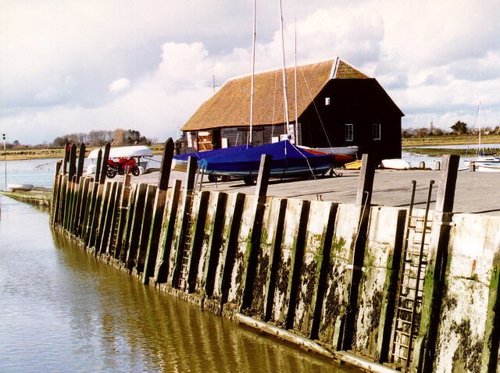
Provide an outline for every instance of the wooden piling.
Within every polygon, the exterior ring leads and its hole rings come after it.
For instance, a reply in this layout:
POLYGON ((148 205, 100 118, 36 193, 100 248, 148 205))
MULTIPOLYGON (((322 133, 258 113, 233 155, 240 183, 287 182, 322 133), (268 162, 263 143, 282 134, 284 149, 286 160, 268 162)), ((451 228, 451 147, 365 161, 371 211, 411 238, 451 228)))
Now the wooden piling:
POLYGON ((61 178, 60 172, 62 165, 62 161, 58 161, 56 164, 54 182, 52 199, 51 206, 51 225, 54 227, 57 221, 57 213, 59 209, 60 188, 60 184, 61 178))
POLYGON ((304 336, 313 339, 318 339, 320 324, 321 312, 323 308, 327 274, 329 270, 329 261, 336 215, 338 206, 336 203, 328 203, 317 201, 312 201, 311 203, 305 236, 304 252, 302 264, 300 271, 301 277, 301 281, 297 295, 296 319, 294 321, 293 329, 304 336))
POLYGON ((70 147, 70 143, 66 141, 65 144, 64 154, 62 172, 63 174, 67 174, 68 169, 69 155, 70 147))
MULTIPOLYGON (((287 209, 287 199, 281 199, 279 203, 275 229, 273 230, 274 234, 267 238, 272 241, 268 243, 270 247, 269 257, 271 261, 266 274, 267 279, 266 284, 266 292, 264 296, 263 303, 262 318, 266 321, 270 321, 273 309, 273 303, 277 286, 277 277, 281 256, 281 247, 283 236, 285 218, 285 214, 287 209)), ((272 224, 270 220, 268 223, 272 224)))
POLYGON ((106 183, 105 185, 101 185, 104 189, 101 195, 101 200, 96 211, 98 211, 98 215, 96 216, 97 222, 96 224, 94 244, 90 247, 94 246, 95 250, 94 253, 96 256, 99 255, 99 251, 101 246, 101 243, 104 238, 103 234, 106 217, 111 207, 111 195, 114 183, 106 183))
POLYGON ((255 280, 257 261, 260 249, 260 241, 262 233, 262 226, 263 218, 266 206, 266 197, 270 174, 272 157, 270 155, 263 154, 261 158, 256 186, 255 195, 254 217, 253 226, 251 232, 251 237, 248 255, 248 261, 246 267, 245 265, 242 301, 240 307, 240 311, 250 307, 252 303, 253 287, 255 280))
POLYGON ((196 220, 192 222, 193 227, 191 232, 192 236, 191 244, 189 248, 190 255, 189 256, 188 271, 186 281, 186 287, 185 289, 189 294, 195 291, 197 272, 200 259, 201 249, 205 232, 205 224, 210 193, 207 191, 203 191, 200 195, 199 202, 196 214, 196 220))
POLYGON ((227 193, 218 193, 211 234, 209 238, 207 253, 207 269, 203 275, 202 282, 204 285, 204 290, 208 298, 214 294, 213 293, 216 271, 219 261, 219 256, 223 243, 222 238, 225 219, 225 213, 227 201, 227 193))
POLYGON ((133 206, 132 212, 132 216, 131 227, 127 255, 125 260, 126 266, 131 271, 137 263, 137 253, 139 249, 140 239, 140 232, 142 225, 142 220, 144 215, 145 199, 148 188, 146 184, 141 183, 137 187, 137 191, 135 197, 135 202, 133 206))
POLYGON ((173 259, 172 275, 171 282, 173 287, 176 287, 179 282, 182 266, 182 258, 184 254, 186 239, 188 235, 193 195, 194 192, 195 176, 197 165, 196 157, 188 157, 188 165, 186 179, 186 185, 183 200, 183 204, 180 216, 181 221, 180 223, 180 227, 175 246, 175 251, 173 259))
POLYGON ((161 231, 158 251, 154 273, 154 279, 156 283, 165 283, 168 277, 170 268, 169 265, 169 261, 173 239, 175 232, 175 226, 180 196, 181 180, 175 180, 170 196, 167 207, 164 211, 163 222, 161 231))
POLYGON ((155 267, 155 262, 157 258, 159 241, 161 232, 162 220, 164 216, 164 212, 165 208, 173 154, 174 145, 173 141, 170 137, 165 143, 160 170, 160 176, 154 204, 152 221, 148 239, 144 263, 144 271, 142 280, 145 285, 149 282, 149 277, 154 275, 155 267))
POLYGON ((132 191, 131 182, 131 175, 127 173, 124 177, 122 185, 122 190, 117 211, 117 218, 115 233, 114 231, 111 246, 112 250, 111 255, 116 259, 120 259, 122 254, 125 240, 127 223, 128 215, 129 211, 130 199, 132 191))
POLYGON ((85 159, 85 154, 86 148, 84 143, 81 143, 79 149, 78 159, 77 176, 77 182, 79 182, 83 174, 84 163, 85 159))
MULTIPOLYGON (((110 143, 106 143, 102 159, 102 163, 101 165, 99 178, 98 180, 100 184, 104 184, 107 174, 107 163, 109 158, 110 148, 110 143)), ((96 181, 97 179, 97 173, 96 175, 96 181)))
POLYGON ((103 153, 101 149, 98 152, 97 156, 96 165, 96 169, 94 177, 94 181, 98 183, 99 183, 101 175, 102 163, 102 161, 103 153))
POLYGON ((97 211, 99 211, 101 196, 100 198, 101 193, 99 193, 101 187, 98 182, 94 182, 92 186, 90 201, 86 223, 85 243, 88 248, 92 247, 94 243, 95 237, 95 231, 97 224, 98 215, 97 211))
POLYGON ((89 188, 91 184, 91 178, 86 177, 80 184, 81 186, 81 191, 79 199, 80 201, 77 210, 77 215, 75 224, 76 226, 76 235, 81 238, 83 234, 84 230, 85 214, 87 207, 88 209, 90 199, 89 198, 89 188))
POLYGON ((60 217, 60 222, 63 227, 65 226, 66 219, 68 214, 69 196, 70 181, 67 174, 66 173, 63 177, 62 192, 61 204, 60 217))
POLYGON ((236 252, 238 245, 238 238, 245 201, 245 195, 241 193, 237 193, 235 196, 233 209, 229 211, 231 217, 226 226, 228 230, 225 234, 226 243, 223 248, 220 262, 222 269, 218 274, 221 274, 220 287, 217 291, 217 295, 220 296, 219 303, 221 308, 227 301, 231 284, 231 277, 234 265, 236 252))
POLYGON ((117 182, 107 183, 111 190, 106 204, 104 205, 105 209, 102 217, 104 221, 101 225, 102 230, 100 243, 96 251, 99 254, 107 254, 109 244, 111 240, 112 231, 114 224, 115 217, 119 199, 117 197, 120 193, 122 184, 117 182))
POLYGON ((360 206, 359 224, 352 255, 351 276, 349 288, 349 302, 343 328, 341 345, 343 350, 350 350, 355 328, 355 317, 358 298, 359 284, 362 276, 362 272, 365 249, 367 228, 370 211, 375 171, 375 164, 371 159, 368 154, 363 154, 362 159, 362 166, 359 180, 356 201, 356 205, 360 206))
POLYGON ((304 256, 306 231, 310 208, 310 201, 303 201, 303 202, 300 214, 299 224, 295 242, 292 272, 289 284, 288 293, 289 301, 286 315, 285 328, 289 329, 293 328, 295 317, 296 306, 298 297, 301 272, 304 256))
POLYGON ((158 189, 165 192, 168 188, 170 176, 171 166, 173 157, 174 143, 171 137, 164 143, 164 148, 161 165, 160 166, 160 176, 158 185, 158 189))
POLYGON ((69 171, 68 173, 71 181, 76 174, 76 144, 72 144, 70 148, 69 155, 69 171))
POLYGON ((143 274, 145 262, 145 257, 147 253, 147 247, 151 231, 154 211, 153 210, 156 194, 157 196, 157 187, 154 185, 148 185, 145 196, 144 209, 142 218, 138 248, 135 263, 135 268, 137 275, 143 274))
POLYGON ((66 229, 70 232, 73 233, 72 229, 73 221, 74 216, 76 208, 77 200, 78 185, 76 182, 77 178, 76 173, 75 171, 71 179, 70 188, 69 202, 67 219, 65 229, 66 229))

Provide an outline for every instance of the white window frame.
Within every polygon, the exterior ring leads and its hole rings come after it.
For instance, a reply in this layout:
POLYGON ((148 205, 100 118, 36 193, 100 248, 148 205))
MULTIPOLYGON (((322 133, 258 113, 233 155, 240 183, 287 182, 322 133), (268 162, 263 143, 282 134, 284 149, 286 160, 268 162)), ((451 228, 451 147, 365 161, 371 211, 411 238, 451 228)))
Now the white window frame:
POLYGON ((345 141, 350 142, 354 141, 354 127, 352 123, 346 123, 345 126, 345 141))
POLYGON ((374 141, 380 141, 381 139, 381 134, 382 128, 381 123, 373 123, 372 126, 372 136, 374 141))

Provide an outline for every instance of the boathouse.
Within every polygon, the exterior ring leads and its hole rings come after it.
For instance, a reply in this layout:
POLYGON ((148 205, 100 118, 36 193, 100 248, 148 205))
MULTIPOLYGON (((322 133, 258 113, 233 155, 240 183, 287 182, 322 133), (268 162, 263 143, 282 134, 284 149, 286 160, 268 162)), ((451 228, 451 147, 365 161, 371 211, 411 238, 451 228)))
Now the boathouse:
POLYGON ((229 79, 213 96, 203 103, 182 128, 185 147, 194 150, 207 150, 244 144, 249 141, 251 128, 251 141, 254 146, 274 142, 288 137, 293 139, 297 144, 316 148, 358 146, 358 155, 369 153, 374 159, 401 158, 401 119, 404 115, 375 78, 371 78, 337 57, 336 59, 285 69, 288 109, 288 113, 284 111, 283 69, 277 69, 254 75, 254 92, 252 120, 250 118, 251 75, 229 79))

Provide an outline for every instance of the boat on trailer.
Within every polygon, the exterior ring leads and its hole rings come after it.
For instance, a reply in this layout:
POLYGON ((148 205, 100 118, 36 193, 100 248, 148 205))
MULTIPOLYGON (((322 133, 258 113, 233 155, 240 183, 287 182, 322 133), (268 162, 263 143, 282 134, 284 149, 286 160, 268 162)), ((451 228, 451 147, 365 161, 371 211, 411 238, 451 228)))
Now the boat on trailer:
POLYGON ((203 159, 220 156, 229 156, 230 154, 238 152, 253 147, 250 145, 241 145, 237 146, 210 150, 190 152, 182 154, 177 155, 173 156, 172 169, 178 171, 186 171, 187 167, 187 163, 190 156, 191 157, 196 158, 198 161, 203 159))
MULTIPOLYGON (((151 158, 153 155, 152 149, 150 147, 143 145, 133 145, 135 146, 111 147, 109 154, 109 159, 113 159, 117 160, 121 158, 135 158, 138 167, 141 174, 145 172, 147 168, 148 164, 148 158, 151 158)), ((97 148, 89 152, 87 159, 92 162, 87 167, 86 171, 87 175, 95 173, 97 165, 95 163, 98 157, 99 151, 104 152, 104 148, 97 148)))
POLYGON ((271 165, 270 176, 276 178, 310 177, 311 176, 324 175, 332 171, 334 160, 332 155, 316 151, 300 148, 296 146, 288 140, 278 142, 254 147, 250 147, 233 152, 212 157, 203 158, 198 161, 198 165, 201 172, 208 175, 209 179, 213 180, 219 176, 235 178, 243 178, 246 184, 253 184, 258 174, 262 155, 266 154, 271 156, 271 165))

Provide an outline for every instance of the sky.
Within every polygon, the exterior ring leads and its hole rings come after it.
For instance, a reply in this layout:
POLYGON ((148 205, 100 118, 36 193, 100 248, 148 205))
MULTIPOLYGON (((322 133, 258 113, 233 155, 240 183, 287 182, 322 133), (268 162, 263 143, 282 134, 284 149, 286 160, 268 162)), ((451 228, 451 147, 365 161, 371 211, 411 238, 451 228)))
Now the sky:
MULTIPOLYGON (((205 100, 230 77, 251 74, 253 0, 0 0, 0 133, 6 133, 8 143, 16 140, 23 144, 50 144, 56 137, 95 130, 133 129, 158 142, 180 135, 179 129, 205 100)), ((493 0, 282 0, 286 65, 293 66, 295 33, 297 46, 296 60, 299 65, 338 57, 370 76, 376 78, 404 113, 403 128, 435 127, 448 130, 458 119, 467 122, 470 128, 500 126, 500 1, 493 0)), ((279 0, 257 0, 256 72, 279 68, 282 64, 279 0)))

